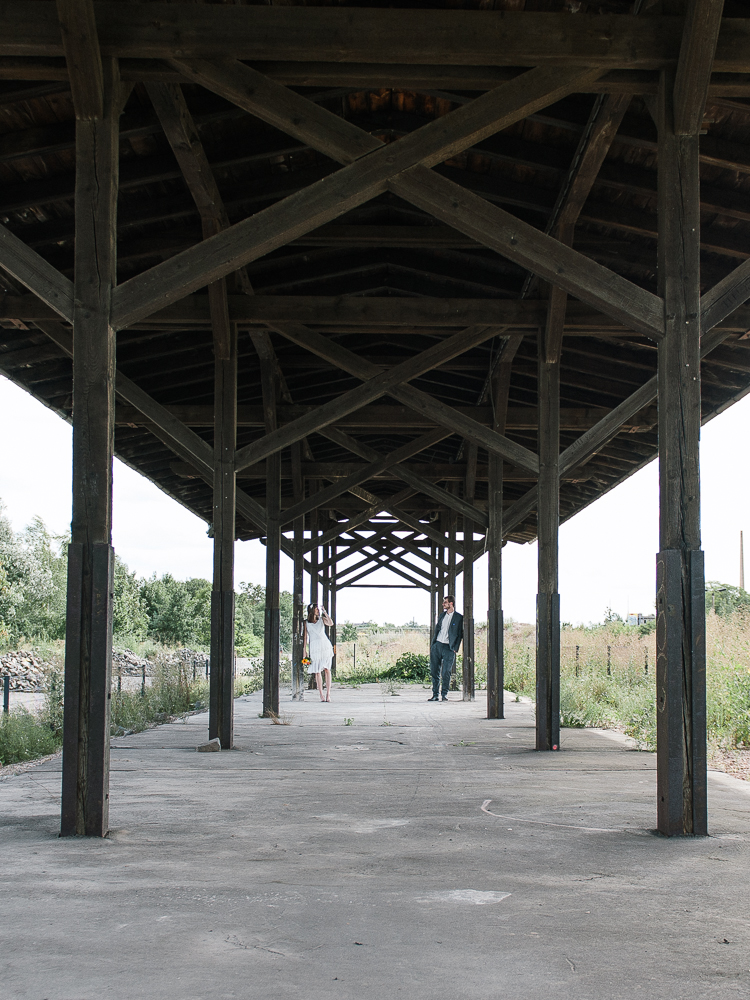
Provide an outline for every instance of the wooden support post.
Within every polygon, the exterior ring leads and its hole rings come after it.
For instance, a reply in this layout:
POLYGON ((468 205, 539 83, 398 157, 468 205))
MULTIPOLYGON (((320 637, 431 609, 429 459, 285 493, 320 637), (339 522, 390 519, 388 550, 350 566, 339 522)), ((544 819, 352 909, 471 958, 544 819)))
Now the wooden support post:
MULTIPOLYGON (((317 545, 317 540, 319 536, 319 514, 316 509, 310 514, 311 534, 311 542, 313 546, 310 551, 310 592, 309 603, 314 604, 318 603, 319 579, 319 548, 317 545)), ((318 488, 318 481, 310 481, 310 493, 313 494, 318 488)))
MULTIPOLYGON (((488 563, 488 620, 487 643, 487 719, 504 719, 504 627, 502 603, 503 462, 497 455, 490 455, 488 469, 488 509, 489 523, 487 539, 488 563)), ((495 429, 504 435, 508 403, 511 365, 509 361, 499 364, 492 386, 494 398, 495 429)))
POLYGON ((330 571, 330 603, 329 612, 333 621, 333 625, 331 628, 330 640, 333 646, 333 656, 331 669, 332 677, 336 677, 337 617, 337 543, 335 540, 330 548, 332 555, 330 571))
MULTIPOLYGON (((301 666, 303 637, 304 579, 304 517, 297 517, 294 522, 293 553, 293 594, 292 598, 293 616, 292 649, 292 700, 301 700, 303 696, 304 682, 304 673, 301 666)), ((292 479, 295 502, 300 502, 304 497, 304 483, 301 466, 301 442, 297 442, 291 449, 292 479)))
POLYGON ((665 336, 658 348, 658 392, 660 503, 660 550, 657 560, 657 826, 664 836, 707 835, 706 780, 705 587, 700 532, 700 493, 699 448, 701 411, 699 289, 699 135, 676 136, 673 115, 673 77, 664 71, 659 93, 658 202, 659 231, 658 252, 660 291, 664 300, 665 336))
POLYGON ((214 545, 213 581, 211 600, 211 659, 209 705, 209 739, 219 738, 223 750, 233 747, 234 665, 234 561, 236 494, 236 479, 234 469, 234 454, 236 446, 237 360, 237 325, 227 322, 223 330, 214 332, 215 353, 214 388, 214 486, 213 519, 214 545))
MULTIPOLYGON (((474 523, 468 518, 464 516, 464 551, 463 596, 464 633, 463 638, 463 701, 474 700, 475 694, 474 617, 474 592, 473 579, 474 557, 474 523)), ((475 490, 477 458, 477 445, 472 443, 466 445, 467 457, 467 468, 464 500, 473 504, 475 490)))
POLYGON ((68 556, 68 576, 61 835, 105 836, 109 830, 109 759, 112 616, 114 553, 111 544, 112 484, 115 392, 115 336, 110 320, 111 293, 116 279, 116 214, 119 150, 117 92, 120 87, 116 64, 104 62, 104 116, 93 120, 76 120, 75 262, 75 299, 73 325, 73 486, 72 539, 68 556))
POLYGON ((536 649, 536 750, 553 750, 559 747, 560 620, 558 585, 559 475, 559 364, 548 362, 544 336, 540 331, 538 342, 539 455, 540 461, 538 519, 538 581, 536 649))
MULTIPOLYGON (((278 716, 279 710, 280 630, 280 564, 281 530, 280 512, 281 496, 281 453, 277 452, 268 458, 266 469, 266 517, 267 521, 265 609, 264 620, 264 668, 263 717, 278 716)), ((266 433, 272 432, 277 427, 276 408, 278 389, 277 372, 269 357, 260 354, 261 374, 266 433)))

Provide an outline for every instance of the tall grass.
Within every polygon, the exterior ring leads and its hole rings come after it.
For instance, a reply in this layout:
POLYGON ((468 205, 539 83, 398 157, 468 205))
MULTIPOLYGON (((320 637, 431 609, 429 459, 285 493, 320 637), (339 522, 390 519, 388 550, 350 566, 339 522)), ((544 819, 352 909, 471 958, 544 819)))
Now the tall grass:
MULTIPOLYGON (((566 726, 616 727, 635 738, 641 748, 656 749, 655 634, 614 622, 589 628, 564 628, 561 633, 561 723, 566 726)), ((710 613, 707 617, 707 724, 709 740, 713 747, 726 749, 750 747, 750 613, 739 610, 726 617, 710 613)), ((520 695, 535 697, 535 634, 532 626, 515 626, 505 631, 505 688, 520 695)))

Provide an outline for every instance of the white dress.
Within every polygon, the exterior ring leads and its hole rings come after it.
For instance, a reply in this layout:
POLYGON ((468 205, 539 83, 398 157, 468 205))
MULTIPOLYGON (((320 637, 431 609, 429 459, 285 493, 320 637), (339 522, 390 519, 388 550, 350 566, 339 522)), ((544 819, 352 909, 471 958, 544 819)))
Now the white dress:
POLYGON ((326 634, 324 622, 321 617, 317 622, 306 622, 309 648, 309 655, 311 662, 307 669, 308 674, 315 674, 327 669, 331 669, 333 654, 333 647, 326 634))

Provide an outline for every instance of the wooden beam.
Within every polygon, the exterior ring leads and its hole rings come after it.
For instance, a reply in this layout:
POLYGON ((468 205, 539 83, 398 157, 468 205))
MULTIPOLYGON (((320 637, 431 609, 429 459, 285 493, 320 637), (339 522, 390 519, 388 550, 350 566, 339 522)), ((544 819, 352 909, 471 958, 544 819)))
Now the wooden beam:
POLYGON ((381 141, 343 118, 314 103, 237 60, 223 59, 215 61, 171 59, 170 64, 192 82, 197 83, 286 133, 310 145, 340 163, 351 163, 382 145, 381 141))
MULTIPOLYGON (((492 452, 534 472, 538 471, 538 459, 532 452, 485 427, 412 386, 403 386, 394 380, 387 391, 389 395, 413 409, 430 417, 432 421, 466 437, 492 452)), ((368 379, 366 385, 375 384, 375 379, 383 379, 386 375, 380 367, 369 362, 331 340, 311 331, 299 324, 277 324, 272 327, 284 336, 359 378, 368 379)), ((495 329, 479 327, 464 331, 412 359, 415 365, 431 351, 436 359, 440 345, 446 350, 453 350, 452 343, 465 342, 464 352, 472 346, 501 332, 495 329)), ((391 376, 405 366, 401 365, 391 370, 391 376)))
MULTIPOLYGON (((461 513, 465 516, 470 516, 486 528, 488 519, 484 513, 456 495, 436 486, 424 477, 402 465, 392 467, 394 474, 416 490, 461 513)), ((323 432, 325 436, 356 454, 374 463, 379 453, 367 445, 353 438, 336 428, 328 428, 323 432)))
POLYGON ((102 62, 96 25, 96 20, 93 0, 56 0, 56 4, 76 118, 83 120, 102 119, 104 112, 104 82, 102 62))
POLYGON ((659 279, 665 313, 665 338, 659 346, 658 362, 660 525, 660 549, 657 559, 657 827, 666 836, 707 836, 705 581, 701 547, 699 445, 701 418, 700 347, 700 277, 699 138, 697 132, 687 136, 677 135, 672 74, 664 72, 658 103, 658 145, 659 279))
MULTIPOLYGON (((463 526, 464 569, 463 574, 463 627, 462 692, 464 701, 473 701, 475 697, 475 657, 474 632, 474 516, 464 514, 463 526)), ((469 441, 466 446, 466 477, 464 483, 464 498, 467 503, 473 505, 476 483, 477 445, 469 441)), ((483 524, 487 528, 487 518, 483 524)))
POLYGON ((417 164, 424 164, 427 169, 577 89, 582 81, 596 77, 599 71, 558 68, 554 70, 533 69, 392 144, 382 146, 305 189, 295 193, 239 223, 118 286, 115 295, 115 323, 119 329, 254 260, 384 192, 389 179, 417 164))
POLYGON ((402 509, 395 498, 379 498, 361 487, 352 487, 349 492, 371 504, 371 508, 376 506, 379 511, 386 511, 409 527, 424 534, 438 544, 444 544, 444 537, 438 532, 420 521, 417 517, 413 517, 402 509))
MULTIPOLYGON (((586 127, 582 135, 552 214, 555 224, 552 233, 565 245, 572 246, 576 223, 598 175, 605 158, 631 100, 630 95, 600 95, 595 102, 586 127)), ((567 292, 554 283, 550 289, 544 342, 549 363, 559 362, 564 332, 567 292)))
POLYGON ((674 84, 674 130, 676 135, 698 135, 701 129, 712 69, 721 23, 724 0, 688 0, 679 59, 674 84))
MULTIPOLYGON (((393 394, 401 382, 410 380, 489 338, 491 332, 482 327, 458 334, 432 347, 388 371, 383 371, 376 366, 371 366, 377 373, 362 385, 319 407, 307 416, 298 419, 237 451, 235 468, 239 471, 281 450, 297 440, 333 423, 362 406, 386 394, 393 394)), ((514 449, 525 453, 526 450, 514 445, 514 449)), ((295 335, 303 335, 301 331, 296 331, 295 335)))
POLYGON ((318 507, 324 507, 341 494, 349 491, 350 487, 360 485, 382 472, 388 470, 449 436, 443 428, 437 431, 431 431, 385 456, 377 455, 368 465, 350 473, 326 488, 297 503, 291 508, 283 512, 282 526, 318 507))
POLYGON ((116 65, 108 64, 105 115, 96 120, 78 120, 76 126, 75 306, 73 318, 73 500, 71 541, 68 558, 61 822, 61 835, 107 836, 109 825, 110 680, 112 645, 112 594, 114 583, 114 551, 111 545, 115 383, 115 333, 110 323, 111 295, 116 278, 116 220, 119 149, 118 118, 114 97, 119 83, 116 65))
MULTIPOLYGON (((305 545, 305 551, 309 551, 338 537, 367 522, 375 515, 384 509, 379 499, 373 496, 373 502, 365 510, 349 519, 349 520, 330 529, 317 538, 313 538, 305 545)), ((418 492, 411 488, 406 488, 391 498, 390 503, 399 504, 418 492)))
POLYGON ((608 314, 630 328, 658 340, 663 334, 662 306, 659 297, 634 284, 455 183, 420 165, 412 168, 390 181, 388 186, 394 193, 538 275, 608 314))
MULTIPOLYGON (((220 5, 215 12, 196 4, 183 11, 163 1, 124 10, 119 3, 95 3, 102 51, 124 59, 155 60, 177 57, 203 59, 233 57, 249 61, 366 65, 490 67, 552 65, 574 61, 606 67, 651 70, 674 64, 679 52, 681 25, 678 19, 668 15, 637 18, 627 13, 572 17, 566 12, 504 11, 501 19, 492 11, 462 10, 410 10, 408 32, 400 11, 384 9, 329 9, 220 5)), ((0 41, 0 56, 50 58, 64 55, 54 2, 37 0, 38 12, 19 0, 4 3, 5 30, 0 41)), ((714 67, 717 72, 742 73, 748 71, 748 27, 744 18, 726 18, 723 23, 714 67)))
POLYGON ((74 287, 73 283, 5 227, 0 224, 0 265, 51 309, 53 316, 59 316, 72 324, 74 313, 74 287))
POLYGON ((745 261, 708 291, 704 293, 700 300, 701 322, 701 330, 704 335, 714 327, 721 323, 747 301, 750 296, 750 259, 745 261))
MULTIPOLYGON (((265 717, 279 716, 279 681, 280 607, 280 555, 281 527, 280 508, 281 498, 280 453, 269 456, 266 496, 267 520, 265 608, 264 615, 264 667, 263 712, 265 717)), ((265 355, 261 355, 261 378, 264 409, 266 413, 266 432, 271 433, 277 429, 277 417, 276 410, 279 388, 273 359, 265 355)))
POLYGON ((234 633, 234 576, 236 501, 236 484, 233 461, 236 442, 237 366, 237 330, 235 325, 227 323, 227 328, 215 337, 215 345, 221 344, 221 352, 215 349, 214 377, 214 400, 215 418, 212 457, 213 511, 213 576, 211 598, 211 633, 210 642, 211 658, 209 704, 209 739, 219 738, 222 749, 231 749, 233 745, 234 672, 235 666, 234 633))

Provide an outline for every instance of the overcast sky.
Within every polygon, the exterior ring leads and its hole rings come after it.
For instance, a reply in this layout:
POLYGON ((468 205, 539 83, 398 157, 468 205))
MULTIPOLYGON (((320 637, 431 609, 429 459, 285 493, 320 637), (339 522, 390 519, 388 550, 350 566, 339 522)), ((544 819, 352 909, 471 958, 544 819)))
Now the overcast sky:
MULTIPOLYGON (((564 525, 560 533, 560 576, 561 614, 564 621, 601 621, 608 606, 620 614, 653 611, 658 527, 658 487, 656 462, 651 464, 564 525)), ((38 514, 56 534, 69 530, 71 479, 71 426, 0 375, 0 498, 16 531, 38 514)), ((133 471, 115 459, 114 484, 113 543, 119 556, 141 576, 169 572, 178 578, 211 577, 212 545, 206 534, 206 524, 133 471)), ((750 469, 736 443, 750 439, 750 396, 703 427, 701 456, 702 476, 702 526, 707 579, 739 584, 739 532, 750 528, 750 469)), ((426 622, 429 614, 429 596, 422 590, 344 589, 338 596, 339 621, 426 622)), ((507 544, 504 550, 504 609, 506 617, 527 622, 535 620, 536 545, 507 544)), ((236 580, 263 584, 265 551, 259 541, 237 543, 236 580)), ((487 573, 485 556, 475 566, 475 619, 486 619, 487 573)), ((291 589, 291 562, 282 554, 281 587, 291 589)), ((370 578, 373 582, 402 583, 385 569, 370 578)))

